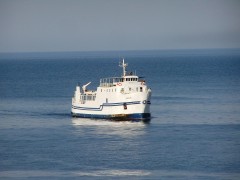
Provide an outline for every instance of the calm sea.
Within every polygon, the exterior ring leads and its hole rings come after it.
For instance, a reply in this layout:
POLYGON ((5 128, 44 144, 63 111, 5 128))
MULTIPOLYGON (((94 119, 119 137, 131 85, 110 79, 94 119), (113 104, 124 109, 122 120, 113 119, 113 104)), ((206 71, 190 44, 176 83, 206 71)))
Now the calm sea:
POLYGON ((179 52, 173 53, 169 52, 159 53, 154 52, 129 54, 120 53, 116 56, 112 53, 100 54, 88 53, 78 54, 70 53, 65 56, 50 54, 44 56, 23 56, 6 58, 2 56, 0 63, 0 179, 144 179, 240 179, 240 53, 204 52, 179 52), (153 93, 151 109, 152 117, 151 122, 147 124, 140 122, 113 122, 109 121, 74 118, 70 117, 71 99, 77 82, 83 84, 91 81, 90 89, 94 89, 98 86, 100 78, 120 75, 122 71, 118 64, 123 54, 129 65, 128 69, 135 72, 140 76, 144 76, 153 93))

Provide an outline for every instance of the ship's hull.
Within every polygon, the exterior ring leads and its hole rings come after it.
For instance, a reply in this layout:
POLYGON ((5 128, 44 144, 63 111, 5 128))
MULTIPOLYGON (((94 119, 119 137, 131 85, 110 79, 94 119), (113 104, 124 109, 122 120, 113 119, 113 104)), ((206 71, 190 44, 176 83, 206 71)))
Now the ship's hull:
POLYGON ((72 107, 72 116, 75 117, 87 118, 100 119, 105 119, 126 120, 132 120, 149 119, 151 118, 150 109, 150 101, 142 100, 144 101, 131 101, 127 102, 111 103, 102 103, 101 105, 95 106, 90 105, 86 104, 73 104, 72 107))
POLYGON ((106 102, 97 104, 96 102, 88 102, 84 104, 78 103, 73 103, 72 106, 72 116, 75 117, 88 118, 101 119, 105 119, 126 120, 137 120, 150 119, 151 117, 150 110, 150 106, 151 102, 150 101, 151 93, 143 93, 141 99, 138 95, 134 98, 133 94, 131 97, 132 101, 126 101, 124 102, 119 100, 119 99, 114 102, 106 102))

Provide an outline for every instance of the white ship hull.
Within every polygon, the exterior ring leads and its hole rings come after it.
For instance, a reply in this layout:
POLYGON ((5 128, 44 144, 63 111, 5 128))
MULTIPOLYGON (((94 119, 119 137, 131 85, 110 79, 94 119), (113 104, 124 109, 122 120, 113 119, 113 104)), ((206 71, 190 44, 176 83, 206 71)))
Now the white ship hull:
POLYGON ((150 118, 150 105, 151 91, 149 90, 146 92, 130 94, 124 94, 115 92, 110 95, 104 97, 104 95, 99 95, 99 99, 97 96, 95 101, 87 101, 87 102, 83 104, 80 102, 76 102, 73 98, 72 109, 72 115, 77 117, 96 118, 120 118, 135 119, 150 118))
POLYGON ((83 87, 83 92, 80 92, 80 88, 81 87, 77 86, 74 96, 72 99, 72 116, 76 117, 91 118, 99 118, 123 120, 146 119, 150 119, 151 116, 150 111, 151 89, 147 87, 145 81, 141 80, 138 76, 132 75, 127 75, 124 73, 123 77, 101 79, 100 84, 96 91, 87 91, 86 87, 89 83, 83 87))

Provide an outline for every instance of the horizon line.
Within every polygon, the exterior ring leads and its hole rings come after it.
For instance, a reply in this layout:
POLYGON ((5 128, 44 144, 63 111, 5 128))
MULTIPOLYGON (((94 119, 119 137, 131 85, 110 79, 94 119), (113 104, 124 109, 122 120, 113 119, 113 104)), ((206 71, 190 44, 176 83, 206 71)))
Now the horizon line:
POLYGON ((126 50, 91 50, 85 51, 87 50, 81 51, 82 50, 76 51, 67 51, 69 50, 63 51, 23 51, 5 52, 0 52, 0 54, 22 54, 39 53, 92 53, 96 52, 100 53, 111 52, 129 52, 146 51, 200 51, 223 50, 240 50, 240 46, 239 48, 186 48, 168 49, 144 49, 126 50))

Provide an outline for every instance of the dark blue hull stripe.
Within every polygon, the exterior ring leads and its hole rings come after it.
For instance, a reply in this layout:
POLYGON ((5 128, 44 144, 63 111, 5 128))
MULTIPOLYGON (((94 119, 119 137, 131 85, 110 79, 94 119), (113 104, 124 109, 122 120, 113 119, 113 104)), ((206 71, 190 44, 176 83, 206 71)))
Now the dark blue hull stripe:
POLYGON ((127 114, 111 115, 105 115, 89 114, 73 113, 72 112, 72 116, 75 117, 85 118, 100 119, 111 119, 124 120, 141 119, 149 119, 151 118, 151 114, 149 113, 141 113, 127 114))

